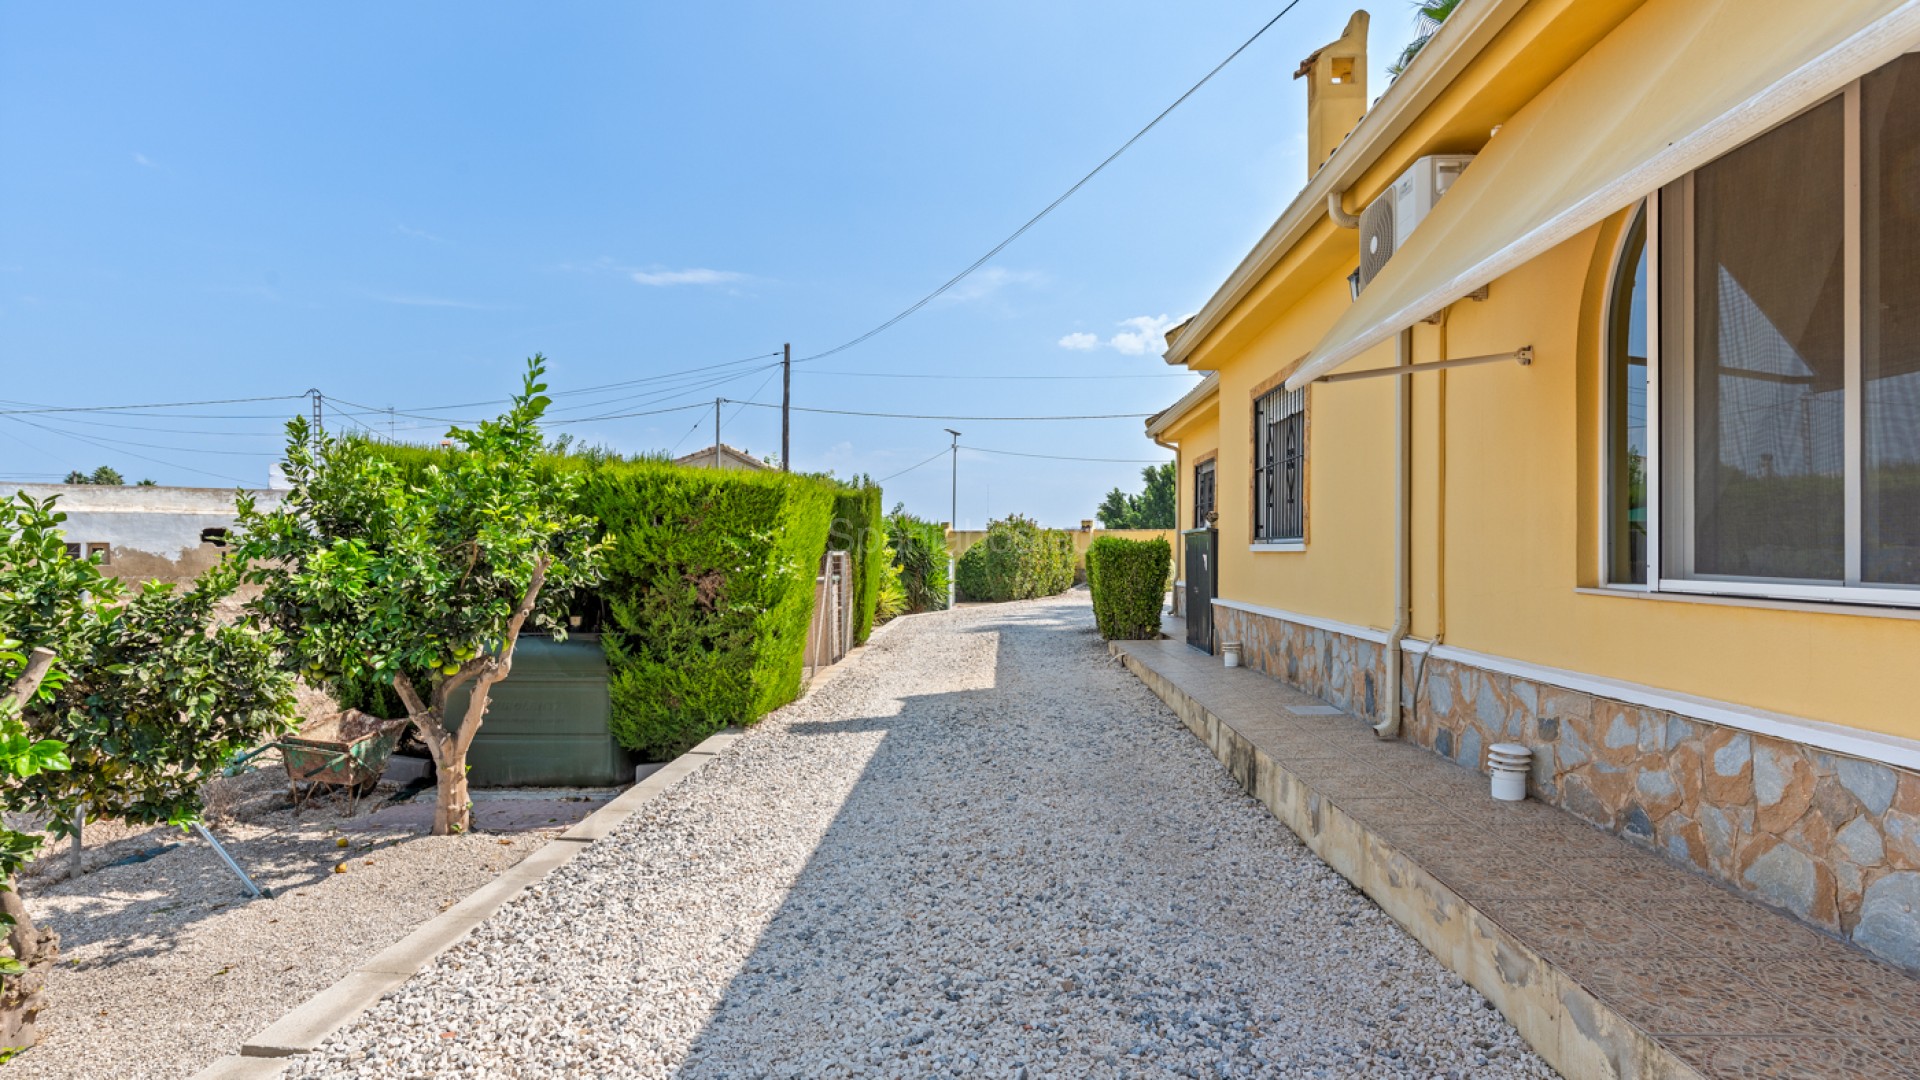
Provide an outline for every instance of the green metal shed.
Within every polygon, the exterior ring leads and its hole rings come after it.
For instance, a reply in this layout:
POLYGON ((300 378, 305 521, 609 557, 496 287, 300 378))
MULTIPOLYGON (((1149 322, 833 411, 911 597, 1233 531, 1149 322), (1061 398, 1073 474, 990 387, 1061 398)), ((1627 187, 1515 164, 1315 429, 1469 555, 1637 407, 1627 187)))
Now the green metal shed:
MULTIPOLYGON (((603 787, 632 781, 635 757, 616 743, 609 726, 611 711, 607 663, 597 634, 573 634, 562 643, 545 636, 524 636, 517 642, 510 677, 493 688, 484 722, 469 752, 469 779, 474 787, 563 786, 603 787)), ((462 716, 469 696, 463 687, 449 697, 448 717, 462 716)))

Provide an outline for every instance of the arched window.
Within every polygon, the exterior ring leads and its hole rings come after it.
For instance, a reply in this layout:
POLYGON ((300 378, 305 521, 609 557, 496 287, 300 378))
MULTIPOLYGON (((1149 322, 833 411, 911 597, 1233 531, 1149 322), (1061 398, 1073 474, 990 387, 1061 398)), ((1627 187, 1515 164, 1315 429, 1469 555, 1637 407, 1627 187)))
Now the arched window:
POLYGON ((1607 467, 1607 577, 1613 584, 1646 584, 1648 543, 1648 297, 1649 279, 1646 206, 1638 207, 1624 237, 1614 271, 1609 299, 1606 341, 1607 467))

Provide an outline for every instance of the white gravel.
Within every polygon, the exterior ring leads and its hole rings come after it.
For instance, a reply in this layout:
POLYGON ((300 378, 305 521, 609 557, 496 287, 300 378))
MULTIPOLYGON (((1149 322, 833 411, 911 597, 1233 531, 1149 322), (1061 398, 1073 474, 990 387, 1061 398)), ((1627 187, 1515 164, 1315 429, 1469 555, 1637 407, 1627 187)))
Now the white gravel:
POLYGON ((5 1065, 5 1077, 83 1080, 188 1077, 248 1037, 546 842, 549 834, 421 836, 416 829, 342 832, 340 815, 318 806, 294 821, 282 813, 270 824, 228 822, 218 830, 232 853, 276 899, 251 900, 209 847, 195 835, 154 829, 146 841, 180 845, 144 863, 106 868, 23 894, 37 921, 60 931, 61 955, 48 975, 41 1043, 5 1065))
POLYGON ((1081 590, 1064 597, 915 617, 889 628, 806 699, 768 718, 725 754, 513 903, 290 1072, 295 1076, 488 1077, 902 1075, 1063 1076, 1552 1076, 1498 1014, 1246 796, 1150 693, 1105 656, 1081 590))

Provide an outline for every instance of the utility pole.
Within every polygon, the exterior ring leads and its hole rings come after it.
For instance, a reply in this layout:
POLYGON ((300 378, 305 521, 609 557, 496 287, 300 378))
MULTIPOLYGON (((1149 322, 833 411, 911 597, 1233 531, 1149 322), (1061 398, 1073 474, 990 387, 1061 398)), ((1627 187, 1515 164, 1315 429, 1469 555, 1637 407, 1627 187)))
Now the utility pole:
POLYGON ((721 440, 721 408, 725 399, 716 397, 714 405, 714 469, 722 469, 721 440))
POLYGON ((957 441, 962 433, 949 428, 945 429, 953 438, 950 489, 951 494, 950 515, 950 528, 957 531, 958 527, 957 514, 957 441))
MULTIPOLYGON (((952 437, 950 491, 950 510, 949 537, 958 532, 957 507, 957 441, 962 433, 950 428, 945 429, 952 437)), ((948 570, 948 587, 947 608, 952 610, 957 600, 957 559, 950 554, 948 570)))
POLYGON ((791 344, 783 344, 783 376, 781 462, 783 471, 791 473, 790 428, 791 380, 791 344))
POLYGON ((312 387, 308 392, 312 399, 312 406, 313 428, 316 437, 324 433, 323 412, 323 396, 320 390, 312 387))

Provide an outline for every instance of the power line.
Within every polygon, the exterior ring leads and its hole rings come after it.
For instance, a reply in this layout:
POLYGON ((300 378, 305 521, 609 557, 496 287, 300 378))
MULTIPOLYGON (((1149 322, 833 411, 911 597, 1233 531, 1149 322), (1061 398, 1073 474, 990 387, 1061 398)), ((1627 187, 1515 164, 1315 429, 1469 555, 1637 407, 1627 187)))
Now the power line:
POLYGON ((1106 381, 1116 379, 1193 379, 1192 373, 1147 374, 1055 375, 957 375, 916 373, 829 371, 815 369, 800 374, 868 378, 950 380, 1012 380, 1016 381, 1027 380, 1106 381))
POLYGON ((686 411, 692 409, 706 409, 711 407, 711 402, 698 402, 689 404, 636 412, 597 416, 564 419, 549 422, 554 425, 592 422, 602 420, 659 415, 686 411))
POLYGON ((951 448, 942 448, 930 457, 919 463, 875 481, 876 484, 881 484, 930 464, 947 455, 951 448))
POLYGON ((1148 133, 1263 35, 1298 4, 1299 0, 1289 0, 1285 7, 1148 123, 1068 189, 990 250, 943 284, 891 318, 849 341, 796 362, 803 363, 827 357, 857 346, 899 323, 954 287, 1000 253, 1083 187, 1148 133))
POLYGON ((191 472, 237 483, 244 486, 249 482, 226 474, 216 473, 183 465, 127 450, 108 447, 92 438, 46 426, 18 416, 7 417, 16 422, 104 449, 183 471, 191 472))
MULTIPOLYGON (((771 373, 749 396, 748 400, 736 403, 738 406, 728 418, 729 423, 738 418, 742 410, 749 404, 760 404, 751 400, 757 398, 759 393, 763 392, 775 376, 771 373)), ((781 365, 772 365, 777 368, 781 365)))
MULTIPOLYGON (((791 411, 822 414, 882 418, 951 421, 976 421, 1033 422, 1071 421, 1121 419, 1143 419, 1157 414, 1145 413, 1034 416, 968 416, 874 412, 793 406, 791 411)), ((746 406, 761 408, 780 408, 776 405, 765 405, 755 402, 742 402, 746 406)))
POLYGON ((672 446, 667 453, 668 458, 673 458, 682 444, 701 427, 702 419, 697 419, 692 426, 672 446))
POLYGON ((1058 455, 1008 451, 963 445, 959 449, 994 455, 1069 461, 1164 465, 1169 459, 1133 459, 1058 455))
MULTIPOLYGON (((715 373, 725 368, 780 356, 775 352, 726 361, 592 386, 549 392, 548 397, 578 396, 693 375, 697 376, 715 373)), ((491 399, 487 400, 436 406, 412 407, 415 412, 426 413, 504 404, 509 404, 511 399, 491 399)))
MULTIPOLYGON (((168 444, 156 444, 110 438, 105 436, 93 436, 100 443, 126 447, 134 447, 226 456, 261 457, 280 457, 280 451, 253 451, 206 449, 168 444)), ((59 433, 78 435, 63 428, 47 427, 37 423, 33 426, 43 426, 43 429, 59 433)), ((11 418, 23 423, 31 423, 18 417, 11 418)))
POLYGON ((300 399, 308 395, 302 394, 179 402, 153 403, 108 406, 64 407, 41 406, 0 410, 0 415, 38 414, 45 413, 90 413, 148 409, 179 408, 300 399))

